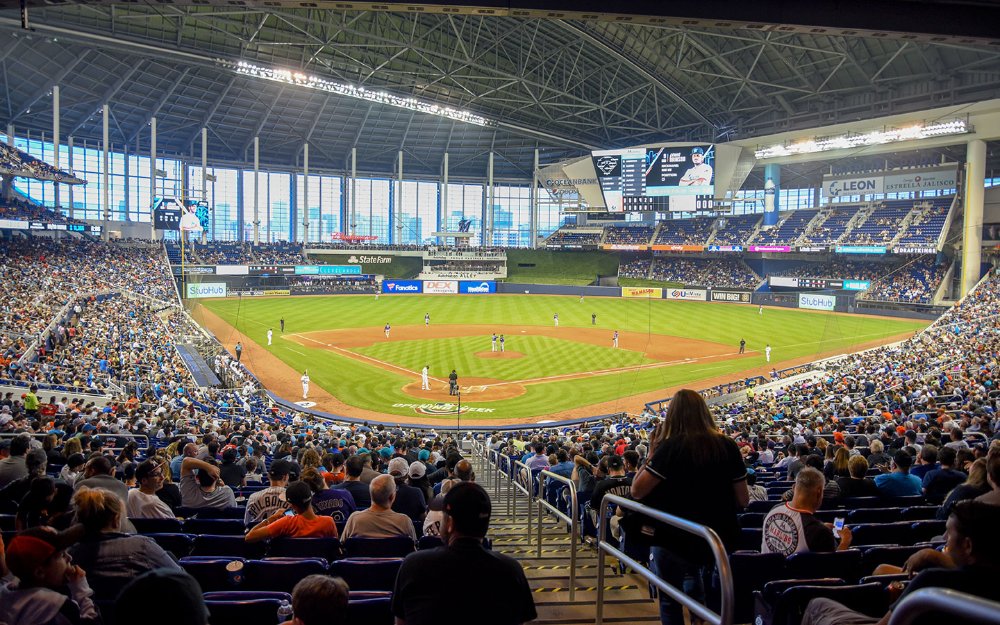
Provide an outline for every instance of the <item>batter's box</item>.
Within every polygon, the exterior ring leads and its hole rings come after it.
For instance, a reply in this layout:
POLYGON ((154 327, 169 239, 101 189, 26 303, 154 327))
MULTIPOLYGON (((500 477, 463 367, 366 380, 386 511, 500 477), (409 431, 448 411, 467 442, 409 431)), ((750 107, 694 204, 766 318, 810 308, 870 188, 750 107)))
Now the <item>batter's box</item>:
POLYGON ((465 392, 470 392, 474 393, 479 392, 484 392, 488 387, 484 385, 479 385, 477 386, 473 386, 465 387, 465 392))

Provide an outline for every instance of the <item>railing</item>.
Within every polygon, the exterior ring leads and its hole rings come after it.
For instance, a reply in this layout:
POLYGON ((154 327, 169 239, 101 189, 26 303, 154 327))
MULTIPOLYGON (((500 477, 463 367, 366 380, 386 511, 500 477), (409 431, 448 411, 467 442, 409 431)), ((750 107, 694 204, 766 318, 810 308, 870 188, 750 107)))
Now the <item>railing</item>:
POLYGON ((925 588, 908 595, 895 607, 890 616, 889 625, 910 625, 927 616, 932 617, 936 616, 939 622, 947 619, 965 624, 986 625, 1000 625, 1000 603, 994 602, 972 595, 944 588, 925 588))
POLYGON ((532 502, 537 493, 534 492, 530 467, 520 461, 514 461, 514 466, 510 481, 513 487, 512 494, 514 512, 512 516, 516 516, 517 510, 517 492, 520 491, 527 497, 527 538, 529 547, 532 535, 532 502))
POLYGON ((547 509, 560 519, 569 523, 571 527, 570 558, 570 601, 575 601, 577 539, 579 532, 579 507, 576 486, 571 479, 558 475, 547 470, 539 472, 539 495, 535 498, 538 506, 537 531, 537 557, 542 558, 542 535, 543 509, 547 509), (568 486, 570 497, 570 514, 567 515, 548 502, 545 497, 545 479, 553 479, 568 486))
MULTIPOLYGON (((603 559, 602 552, 614 557, 683 606, 687 607, 692 614, 713 625, 731 625, 733 621, 734 603, 733 578, 725 548, 717 533, 710 528, 663 512, 623 497, 612 495, 605 495, 598 510, 598 559, 603 559), (667 583, 647 568, 606 541, 607 524, 603 522, 609 506, 617 506, 643 515, 660 522, 698 536, 707 542, 715 559, 721 586, 721 613, 717 614, 697 601, 687 596, 682 590, 667 583)), ((596 625, 603 625, 605 567, 598 566, 596 612, 596 625)))

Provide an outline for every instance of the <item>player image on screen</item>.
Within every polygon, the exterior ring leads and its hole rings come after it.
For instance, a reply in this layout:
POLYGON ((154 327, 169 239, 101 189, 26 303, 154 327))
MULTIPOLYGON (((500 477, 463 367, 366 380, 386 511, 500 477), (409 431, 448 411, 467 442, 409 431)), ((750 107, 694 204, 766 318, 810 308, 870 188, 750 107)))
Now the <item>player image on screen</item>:
POLYGON ((710 164, 705 163, 705 153, 703 148, 696 147, 691 150, 691 156, 692 166, 684 174, 678 182, 678 186, 707 186, 712 184, 713 170, 710 164))

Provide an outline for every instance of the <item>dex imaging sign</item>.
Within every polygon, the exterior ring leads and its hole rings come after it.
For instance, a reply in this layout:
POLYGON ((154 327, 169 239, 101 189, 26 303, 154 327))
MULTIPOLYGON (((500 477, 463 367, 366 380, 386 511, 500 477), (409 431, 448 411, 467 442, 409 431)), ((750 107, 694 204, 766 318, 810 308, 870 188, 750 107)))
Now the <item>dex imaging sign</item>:
POLYGON ((224 283, 188 283, 186 286, 186 295, 188 299, 227 297, 227 285, 224 283))
POLYGON ((831 296, 812 294, 801 293, 799 296, 799 308, 816 310, 833 311, 836 304, 836 296, 831 296))

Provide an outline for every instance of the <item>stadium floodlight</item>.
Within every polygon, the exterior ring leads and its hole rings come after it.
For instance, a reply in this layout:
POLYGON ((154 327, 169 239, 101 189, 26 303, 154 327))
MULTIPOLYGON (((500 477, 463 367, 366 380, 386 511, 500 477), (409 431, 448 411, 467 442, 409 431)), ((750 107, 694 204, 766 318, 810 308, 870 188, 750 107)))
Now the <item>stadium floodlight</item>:
POLYGON ((766 159, 821 152, 840 149, 848 149, 951 135, 965 134, 974 131, 965 119, 960 119, 927 123, 920 123, 899 128, 878 130, 827 137, 814 138, 756 149, 755 154, 756 159, 766 159))
POLYGON ((303 72, 265 67, 244 61, 235 62, 222 59, 216 59, 219 65, 238 74, 312 89, 423 113, 442 117, 465 123, 481 126, 493 126, 495 122, 469 111, 429 103, 410 97, 397 96, 383 91, 370 90, 364 87, 333 81, 303 72))

